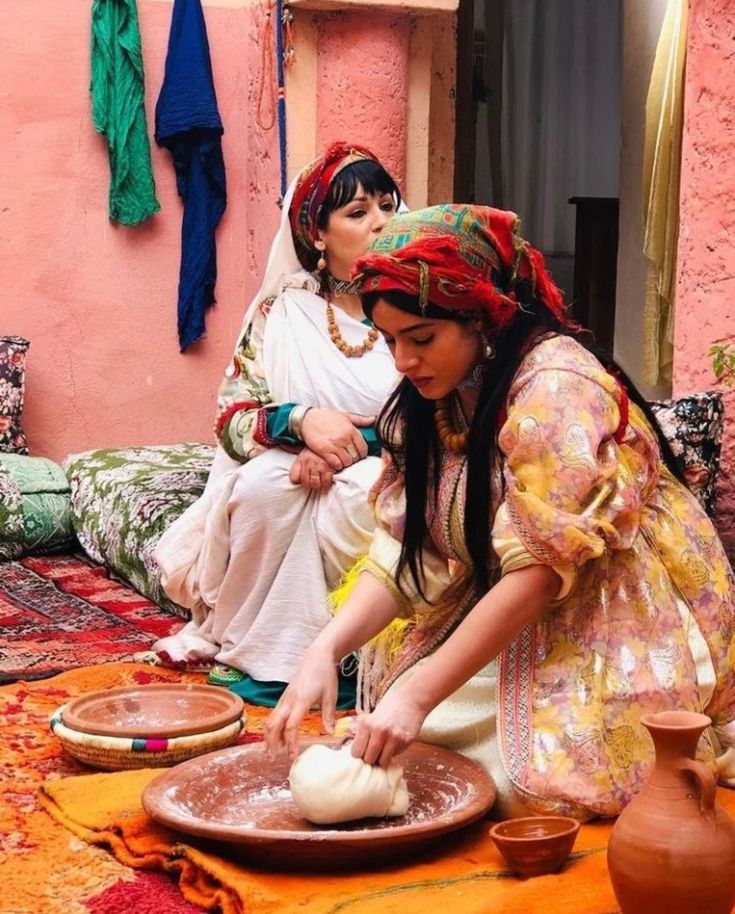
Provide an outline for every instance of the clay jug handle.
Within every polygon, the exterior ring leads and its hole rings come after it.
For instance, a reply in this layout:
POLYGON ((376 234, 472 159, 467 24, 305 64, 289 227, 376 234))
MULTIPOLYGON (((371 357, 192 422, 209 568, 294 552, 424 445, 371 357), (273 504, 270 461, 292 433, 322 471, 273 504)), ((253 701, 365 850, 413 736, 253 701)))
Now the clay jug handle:
POLYGON ((700 761, 692 759, 684 759, 676 764, 677 770, 690 772, 699 785, 700 803, 700 808, 702 812, 708 812, 714 809, 716 790, 716 777, 710 767, 700 761))

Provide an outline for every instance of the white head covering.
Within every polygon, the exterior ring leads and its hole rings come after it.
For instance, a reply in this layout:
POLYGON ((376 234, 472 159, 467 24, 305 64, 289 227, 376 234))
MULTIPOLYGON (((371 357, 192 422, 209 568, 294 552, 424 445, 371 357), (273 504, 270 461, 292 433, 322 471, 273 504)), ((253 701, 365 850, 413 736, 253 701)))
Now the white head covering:
POLYGON ((280 292, 284 278, 303 269, 296 252, 289 217, 290 206, 301 171, 292 181, 283 199, 279 225, 271 246, 262 283, 246 310, 238 340, 239 341, 252 320, 258 305, 267 298, 276 295, 280 292))

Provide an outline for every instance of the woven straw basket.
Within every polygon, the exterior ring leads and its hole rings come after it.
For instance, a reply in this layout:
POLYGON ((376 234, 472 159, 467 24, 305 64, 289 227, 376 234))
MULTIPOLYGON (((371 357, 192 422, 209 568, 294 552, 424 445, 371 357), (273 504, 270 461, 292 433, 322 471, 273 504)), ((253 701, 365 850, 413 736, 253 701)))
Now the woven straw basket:
POLYGON ((71 729, 63 724, 63 705, 50 718, 50 728, 60 740, 65 750, 80 761, 92 767, 112 771, 117 770, 171 766, 199 755, 233 745, 245 725, 246 716, 217 730, 169 739, 136 739, 95 735, 71 729))

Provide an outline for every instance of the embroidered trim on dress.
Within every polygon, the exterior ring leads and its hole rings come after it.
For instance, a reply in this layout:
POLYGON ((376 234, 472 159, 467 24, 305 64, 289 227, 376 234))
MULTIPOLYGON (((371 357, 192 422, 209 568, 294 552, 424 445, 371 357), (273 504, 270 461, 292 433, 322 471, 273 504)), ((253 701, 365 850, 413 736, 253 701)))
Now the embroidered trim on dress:
POLYGON ((273 447, 278 444, 277 440, 270 436, 267 428, 268 408, 261 408, 257 411, 255 424, 251 434, 255 443, 267 448, 273 447))
POLYGON ((520 540, 532 555, 536 556, 543 564, 555 565, 560 563, 559 554, 544 545, 533 541, 533 537, 528 526, 524 521, 514 504, 510 492, 506 500, 506 504, 510 517, 511 521, 519 536, 520 540), (533 546, 529 545, 528 539, 533 542, 533 546))
POLYGON ((215 434, 218 439, 222 437, 225 427, 236 414, 241 411, 248 411, 259 407, 260 403, 255 400, 233 402, 217 417, 214 428, 215 434))
POLYGON ((376 562, 369 555, 365 558, 360 572, 366 572, 370 574, 380 582, 388 590, 404 612, 411 612, 412 608, 411 601, 401 591, 398 587, 392 575, 387 572, 376 562))
POLYGON ((498 743, 502 762, 514 787, 525 792, 522 781, 525 770, 529 762, 531 751, 531 691, 533 680, 533 669, 532 664, 535 647, 535 625, 528 625, 501 654, 498 673, 498 743))
POLYGON ((498 690, 497 733, 499 756, 513 787, 522 801, 530 810, 548 814, 552 811, 557 814, 570 816, 584 820, 592 815, 589 808, 577 802, 556 797, 543 796, 530 790, 526 783, 533 747, 533 713, 532 694, 534 682, 533 664, 536 648, 536 624, 531 624, 501 653, 498 666, 498 690))

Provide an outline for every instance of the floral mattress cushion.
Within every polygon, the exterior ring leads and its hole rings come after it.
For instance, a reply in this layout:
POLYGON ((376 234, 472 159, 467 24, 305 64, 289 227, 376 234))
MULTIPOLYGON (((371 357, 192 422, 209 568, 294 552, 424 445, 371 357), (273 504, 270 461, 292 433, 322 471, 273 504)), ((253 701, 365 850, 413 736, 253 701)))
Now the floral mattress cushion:
POLYGON ((169 600, 161 589, 160 572, 152 557, 152 553, 162 533, 203 491, 215 450, 214 446, 187 443, 177 445, 95 450, 70 456, 64 464, 71 484, 71 504, 73 524, 79 541, 91 558, 106 565, 154 602, 178 615, 188 616, 188 611, 169 600))
POLYGON ((0 453, 0 560, 14 559, 29 553, 37 554, 67 549, 76 543, 71 518, 69 487, 67 478, 62 468, 46 458, 0 453))
POLYGON ((21 427, 21 419, 24 403, 24 391, 26 355, 30 343, 25 338, 17 336, 0 336, 0 452, 26 454, 28 450, 26 439, 21 427))
POLYGON ((724 418, 724 406, 721 395, 716 392, 703 392, 675 399, 650 402, 654 413, 675 454, 683 463, 685 477, 691 490, 699 499, 711 517, 715 517, 715 486, 719 467, 724 418))

